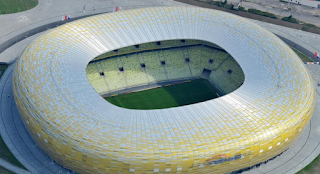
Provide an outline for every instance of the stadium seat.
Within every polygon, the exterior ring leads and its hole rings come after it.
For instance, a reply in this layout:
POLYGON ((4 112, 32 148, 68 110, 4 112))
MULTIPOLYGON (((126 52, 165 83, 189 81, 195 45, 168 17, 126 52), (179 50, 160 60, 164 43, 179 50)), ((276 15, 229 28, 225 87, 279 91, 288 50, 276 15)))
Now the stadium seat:
POLYGON ((227 53, 223 51, 217 46, 208 42, 192 40, 186 40, 184 43, 179 40, 171 40, 169 41, 161 41, 161 46, 154 43, 140 44, 138 49, 134 46, 118 49, 116 52, 112 51, 99 56, 102 59, 97 59, 89 64, 86 69, 88 78, 95 90, 100 94, 112 92, 132 87, 145 85, 158 82, 200 77, 204 69, 212 70, 209 80, 214 83, 221 93, 228 93, 239 87, 244 82, 244 76, 242 70, 234 59, 227 53), (103 56, 109 56, 109 58, 104 58, 103 56), (160 63, 165 61, 165 64, 160 63))

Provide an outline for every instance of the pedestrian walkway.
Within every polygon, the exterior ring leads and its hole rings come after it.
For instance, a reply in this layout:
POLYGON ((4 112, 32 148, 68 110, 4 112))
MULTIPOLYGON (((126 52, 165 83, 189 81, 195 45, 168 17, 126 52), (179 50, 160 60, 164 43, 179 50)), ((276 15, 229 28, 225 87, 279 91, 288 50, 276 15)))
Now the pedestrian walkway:
MULTIPOLYGON (((316 103, 314 113, 309 123, 306 128, 302 134, 292 146, 285 152, 280 156, 264 165, 260 165, 260 167, 252 169, 249 171, 243 173, 246 174, 254 174, 258 173, 271 174, 277 173, 278 174, 284 173, 288 174, 295 173, 299 171, 307 165, 314 159, 319 155, 320 151, 320 95, 320 86, 317 86, 317 83, 314 83, 316 92, 316 103)), ((313 77, 316 77, 317 70, 319 65, 306 65, 313 77)))
POLYGON ((271 13, 282 17, 286 17, 291 15, 295 18, 304 22, 319 26, 320 26, 320 18, 313 15, 316 13, 319 13, 320 11, 319 9, 293 4, 292 3, 288 6, 291 8, 291 11, 282 9, 289 4, 282 2, 268 2, 265 0, 251 0, 251 2, 245 1, 241 2, 241 6, 246 8, 247 9, 253 8, 258 10, 271 13), (281 3, 282 4, 284 5, 282 7, 281 3), (307 10, 308 8, 308 12, 306 12, 307 10))
POLYGON ((0 158, 0 166, 8 170, 17 174, 29 174, 31 173, 25 170, 15 166, 16 165, 13 165, 10 163, 0 158))
POLYGON ((0 29, 0 44, 9 39, 32 28, 46 24, 51 22, 60 21, 66 15, 70 15, 71 18, 91 14, 97 14, 101 13, 110 12, 114 9, 112 8, 120 5, 122 10, 137 8, 149 7, 156 6, 163 6, 182 5, 182 3, 176 2, 172 0, 89 0, 91 1, 85 0, 39 0, 39 4, 34 8, 30 10, 18 13, 11 14, 5 15, 0 15, 1 26, 0 29))
MULTIPOLYGON (((113 11, 113 7, 117 7, 121 6, 121 10, 159 6, 187 5, 171 0, 129 0, 131 1, 123 0, 94 0, 90 1, 84 0, 39 0, 39 5, 33 9, 24 12, 12 14, 4 15, 0 15, 1 26, 0 29, 0 53, 21 41, 29 38, 29 37, 42 32, 43 31, 62 25, 72 20, 82 18, 88 16, 104 13, 108 13, 113 11), (65 15, 71 16, 71 20, 63 21, 65 15), (22 20, 19 19, 23 16, 22 20)), ((11 62, 13 58, 0 58, 0 62, 11 62)), ((13 53, 14 57, 18 57, 16 53, 13 53)))
POLYGON ((315 59, 313 55, 314 55, 315 52, 319 52, 320 50, 320 35, 303 31, 290 28, 277 25, 259 21, 250 19, 253 22, 257 24, 275 34, 283 39, 285 39, 284 41, 289 45, 301 51, 308 56, 312 58, 314 58, 315 61, 319 61, 319 59, 315 59))
MULTIPOLYGON (((0 84, 0 123, 0 129, 1 135, 8 148, 21 164, 24 165, 27 170, 34 174, 47 174, 62 173, 67 174, 72 172, 64 168, 56 163, 41 151, 32 139, 28 133, 21 119, 16 106, 13 95, 12 86, 12 72, 15 64, 11 64, 7 69, 1 79, 0 84)), ((15 170, 10 170, 14 172, 20 173, 15 170)))

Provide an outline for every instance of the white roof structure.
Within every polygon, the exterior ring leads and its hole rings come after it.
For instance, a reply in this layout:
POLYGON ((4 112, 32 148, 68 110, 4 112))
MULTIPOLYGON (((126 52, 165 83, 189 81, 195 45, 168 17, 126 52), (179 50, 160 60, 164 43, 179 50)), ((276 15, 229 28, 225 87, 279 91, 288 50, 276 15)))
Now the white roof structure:
POLYGON ((75 21, 51 30, 39 37, 31 44, 26 49, 17 62, 13 77, 13 85, 15 97, 19 111, 30 134, 45 153, 62 165, 79 173, 114 173, 118 171, 140 173, 176 172, 203 173, 220 173, 233 171, 250 166, 273 157, 288 148, 300 134, 312 115, 315 95, 310 75, 297 55, 283 42, 270 32, 243 18, 223 12, 200 8, 188 7, 157 7, 123 11, 95 16, 75 21), (227 51, 239 64, 245 75, 245 80, 242 86, 233 92, 222 97, 195 104, 172 108, 152 110, 133 110, 118 107, 109 103, 99 96, 88 81, 85 71, 87 64, 94 58, 106 52, 132 45, 171 39, 194 39, 207 41, 218 45, 227 51))

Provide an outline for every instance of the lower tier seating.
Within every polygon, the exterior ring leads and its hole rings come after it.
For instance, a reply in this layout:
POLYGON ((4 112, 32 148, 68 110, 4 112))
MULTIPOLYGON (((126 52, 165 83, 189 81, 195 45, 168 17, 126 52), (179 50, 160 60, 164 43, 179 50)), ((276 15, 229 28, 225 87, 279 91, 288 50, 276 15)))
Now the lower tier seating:
MULTIPOLYGON (((197 77, 201 76, 204 69, 210 70, 211 72, 209 78, 222 93, 228 93, 241 86, 244 80, 243 72, 237 63, 229 54, 214 47, 210 47, 199 45, 194 46, 188 46, 167 48, 151 50, 126 54, 123 54, 109 58, 97 60, 90 62, 86 69, 87 76, 94 89, 100 94, 103 94, 137 86, 146 85, 152 83, 197 77)), ((163 43, 169 45, 175 45, 180 43, 176 41, 176 42, 163 43)), ((119 49, 118 52, 124 52, 123 50, 119 49)), ((129 48, 125 48, 126 52, 129 48)), ((142 46, 142 48, 149 46, 142 46)))

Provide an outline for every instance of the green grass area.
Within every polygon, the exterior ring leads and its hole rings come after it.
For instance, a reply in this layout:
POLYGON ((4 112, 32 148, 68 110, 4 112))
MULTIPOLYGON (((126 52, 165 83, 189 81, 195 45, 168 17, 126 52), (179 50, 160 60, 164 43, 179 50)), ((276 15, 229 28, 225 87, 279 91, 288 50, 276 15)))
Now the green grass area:
POLYGON ((311 163, 297 173, 298 174, 313 174, 320 173, 320 156, 317 156, 311 163))
POLYGON ((289 3, 287 1, 279 0, 280 2, 285 3, 289 3))
MULTIPOLYGON (((0 137, 0 159, 1 157, 4 161, 5 160, 10 163, 16 166, 26 170, 24 166, 17 160, 8 148, 4 142, 1 136, 0 137)), ((2 174, 1 169, 0 172, 2 174)))
POLYGON ((255 9, 248 9, 248 12, 251 13, 263 16, 272 18, 276 19, 277 17, 277 16, 271 13, 262 11, 255 9))
POLYGON ((0 80, 5 70, 7 69, 8 65, 0 64, 0 80))
POLYGON ((300 21, 295 18, 291 17, 293 16, 291 14, 290 16, 281 18, 281 20, 293 23, 297 23, 297 25, 300 21))
POLYGON ((14 174, 14 173, 0 166, 0 173, 3 174, 14 174))
POLYGON ((33 8, 38 4, 38 0, 0 0, 0 14, 7 14, 20 12, 28 10, 33 8))
MULTIPOLYGON (((1 158, 14 165, 21 168, 25 169, 25 168, 14 156, 10 151, 4 142, 1 136, 0 137, 0 158, 1 158)), ((8 66, 9 65, 0 64, 0 79, 7 68, 8 66)), ((6 173, 11 173, 11 172, 6 170, 6 169, 0 167, 0 172, 1 174, 6 173)))
POLYGON ((208 80, 200 79, 189 81, 183 83, 166 86, 161 87, 127 94, 122 94, 117 96, 109 97, 104 98, 111 103, 118 106, 131 109, 158 109, 174 107, 186 105, 200 102, 212 99, 218 97, 217 92, 208 80))
POLYGON ((290 47, 300 58, 303 62, 314 62, 311 58, 305 55, 298 50, 292 47, 290 47))

